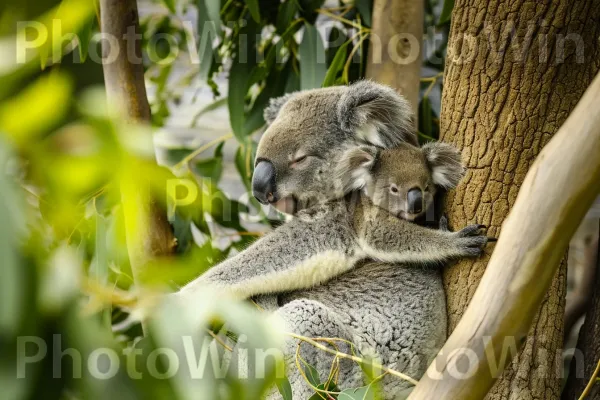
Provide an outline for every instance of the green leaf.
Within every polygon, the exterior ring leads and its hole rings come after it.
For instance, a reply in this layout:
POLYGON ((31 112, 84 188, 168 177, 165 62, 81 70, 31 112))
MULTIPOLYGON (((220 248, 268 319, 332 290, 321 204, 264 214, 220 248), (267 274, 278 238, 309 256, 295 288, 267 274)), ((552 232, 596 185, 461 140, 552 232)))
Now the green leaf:
POLYGON ((246 0, 247 5, 251 15, 255 22, 260 23, 261 18, 260 15, 260 9, 258 0, 246 0))
POLYGON ((207 80, 216 69, 214 66, 220 62, 218 53, 213 48, 213 43, 221 34, 220 6, 220 2, 213 0, 197 0, 198 14, 198 33, 199 39, 198 43, 200 58, 200 71, 199 76, 201 80, 207 80))
POLYGON ((250 138, 246 138, 246 140, 242 143, 240 145, 236 152, 235 159, 235 165, 238 172, 247 190, 250 191, 251 189, 251 182, 253 170, 253 164, 256 152, 257 146, 256 142, 252 141, 250 138))
POLYGON ((318 372, 315 367, 305 362, 306 363, 303 363, 304 367, 304 371, 308 380, 313 386, 318 387, 320 384, 320 377, 318 372))
MULTIPOLYGON (((0 173, 0 219, 0 253, 2 257, 2 268, 0 268, 0 332, 10 335, 16 333, 21 316, 26 314, 22 308, 24 301, 23 294, 25 294, 23 269, 16 250, 19 228, 25 225, 21 209, 22 199, 18 198, 14 186, 8 181, 6 173, 0 173)), ((1 142, 0 151, 0 165, 4 170, 8 157, 7 146, 1 142)))
POLYGON ((370 27, 372 23, 372 12, 373 0, 355 0, 355 5, 359 12, 362 17, 363 24, 370 27))
POLYGON ((238 51, 230 69, 228 87, 228 103, 230 118, 230 124, 236 138, 242 143, 245 139, 245 135, 246 98, 249 90, 253 83, 253 78, 257 64, 256 53, 256 38, 260 31, 260 27, 252 20, 248 20, 247 26, 240 30, 240 36, 244 36, 248 42, 239 46, 244 48, 244 54, 238 51))
POLYGON ((302 41, 299 47, 301 87, 302 90, 317 88, 321 87, 327 72, 326 63, 325 51, 322 39, 315 25, 305 24, 305 29, 302 41))
POLYGON ((347 48, 350 41, 346 41, 338 50, 328 70, 323 82, 322 87, 328 87, 334 85, 339 72, 342 70, 345 64, 347 53, 347 48))
POLYGON ((198 121, 203 115, 207 113, 215 110, 225 105, 228 101, 227 97, 223 97, 223 98, 216 100, 202 108, 194 117, 191 123, 191 127, 196 127, 196 125, 198 121))
POLYGON ((292 0, 288 0, 280 3, 277 17, 276 28, 277 32, 282 33, 287 30, 294 19, 298 11, 298 6, 296 1, 292 0))
POLYGON ((340 47, 341 47, 348 41, 348 37, 344 31, 335 26, 330 30, 327 40, 327 47, 326 51, 327 55, 327 65, 330 66, 332 62, 340 47))
POLYGON ((230 72, 228 95, 228 105, 230 117, 230 124, 234 134, 240 142, 244 140, 245 134, 244 130, 245 118, 245 101, 249 86, 248 84, 250 80, 252 71, 251 66, 247 63, 242 63, 236 58, 233 62, 230 72))
POLYGON ((216 147, 214 157, 206 159, 199 160, 193 164, 193 171, 203 177, 210 178, 216 185, 220 180, 223 170, 223 151, 224 141, 216 147))
POLYGON ((72 101, 73 83, 68 75, 61 73, 53 73, 35 81, 11 99, 0 105, 0 133, 5 135, 18 146, 26 146, 55 127, 67 116, 72 101))
POLYGON ((171 13, 175 14, 176 12, 175 4, 175 0, 162 0, 163 4, 168 8, 171 13))
POLYGON ((428 136, 433 136, 433 113, 430 100, 428 97, 424 97, 421 101, 419 107, 419 131, 423 133, 428 136))
POLYGON ((444 2, 438 25, 442 25, 448 22, 451 18, 452 11, 454 7, 455 0, 444 0, 444 2))
POLYGON ((291 386, 289 380, 285 377, 281 379, 277 379, 276 382, 279 392, 282 396, 283 400, 293 400, 293 395, 291 386))
POLYGON ((372 400, 376 397, 374 395, 376 390, 370 385, 367 386, 362 387, 355 389, 347 389, 341 392, 338 396, 338 400, 372 400))
POLYGON ((80 60, 83 62, 86 60, 89 53, 89 46, 97 23, 97 19, 94 14, 89 20, 83 27, 79 35, 78 34, 79 39, 79 43, 78 47, 80 60))
POLYGON ((282 70, 275 70, 268 76, 263 89, 255 100, 251 110, 246 117, 244 131, 245 135, 249 135, 265 125, 264 114, 264 108, 269 104, 270 99, 278 97, 284 94, 288 76, 292 71, 290 60, 282 70))
POLYGON ((301 12, 301 16, 310 24, 314 24, 319 14, 316 10, 322 7, 326 0, 293 0, 298 3, 301 12))
MULTIPOLYGON (((340 392, 340 390, 337 386, 333 381, 329 381, 326 383, 322 383, 318 385, 316 385, 317 389, 318 389, 331 392, 340 392)), ((318 400, 329 399, 325 393, 319 391, 315 391, 315 395, 314 393, 309 399, 310 400, 318 400)))

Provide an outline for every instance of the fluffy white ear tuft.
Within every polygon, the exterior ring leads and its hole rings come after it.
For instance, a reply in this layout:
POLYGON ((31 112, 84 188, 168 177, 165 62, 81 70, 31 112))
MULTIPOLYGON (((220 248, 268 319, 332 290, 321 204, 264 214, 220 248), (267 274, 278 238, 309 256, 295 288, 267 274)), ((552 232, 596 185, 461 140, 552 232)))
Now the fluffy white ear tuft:
POLYGON ((338 102, 337 115, 342 129, 356 135, 357 139, 364 141, 370 144, 386 148, 392 148, 401 143, 409 143, 418 146, 417 137, 415 133, 413 112, 407 100, 390 87, 367 80, 362 80, 348 86, 338 102))
POLYGON ((281 109, 289 99, 294 96, 296 92, 292 93, 289 93, 283 96, 271 99, 268 105, 265 109, 263 114, 266 122, 269 125, 276 119, 281 109))
POLYGON ((335 172, 336 181, 340 183, 343 193, 346 194, 352 191, 360 189, 367 185, 372 179, 371 171, 375 164, 380 150, 373 146, 362 146, 360 147, 352 147, 343 152, 340 161, 337 166, 335 172))
POLYGON ((438 142, 432 142, 424 145, 422 148, 432 171, 433 179, 434 184, 446 189, 451 189, 456 187, 466 172, 461 160, 461 154, 459 150, 450 144, 438 142))

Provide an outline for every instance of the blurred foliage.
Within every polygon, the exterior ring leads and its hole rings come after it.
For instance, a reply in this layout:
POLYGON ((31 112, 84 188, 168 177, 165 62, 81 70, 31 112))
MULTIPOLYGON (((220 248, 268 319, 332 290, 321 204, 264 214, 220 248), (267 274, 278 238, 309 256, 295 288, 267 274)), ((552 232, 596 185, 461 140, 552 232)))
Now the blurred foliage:
MULTIPOLYGON (((141 14, 143 56, 155 129, 168 127, 169 119, 190 87, 209 86, 216 101, 200 109, 191 123, 220 107, 228 106, 232 133, 198 147, 184 143, 167 148, 163 167, 155 164, 151 127, 131 126, 120 120, 105 102, 99 57, 97 1, 86 0, 7 0, 0 5, 0 193, 0 253, 3 263, 0 275, 0 384, 7 399, 136 398, 180 398, 255 399, 272 383, 279 358, 268 364, 264 379, 238 379, 229 374, 217 379, 209 373, 204 379, 190 379, 190 371, 165 378, 170 359, 156 356, 158 349, 173 349, 185 370, 193 367, 184 363, 190 349, 182 346, 181 336, 191 336, 196 355, 216 344, 207 328, 227 322, 229 331, 246 334, 248 349, 277 348, 279 339, 272 324, 250 305, 216 301, 210 292, 200 296, 188 315, 172 299, 156 307, 155 294, 175 289, 249 244, 259 233, 248 232, 244 221, 255 205, 229 199, 219 186, 223 174, 225 142, 235 137, 237 148, 233 161, 243 183, 249 192, 256 142, 254 134, 264 127, 263 110, 271 98, 296 90, 345 84, 364 77, 372 8, 371 0, 344 1, 331 9, 321 0, 194 0, 157 0, 141 14), (121 196, 129 191, 152 194, 169 218, 177 238, 177 255, 155 261, 143 277, 132 277, 125 240, 125 225, 136 217, 123 210, 121 196), (122 368, 105 380, 91 374, 86 362, 94 359, 106 378, 112 353, 122 368), (151 311, 154 317, 143 339, 140 320, 151 311), (220 93, 218 81, 224 75, 228 77, 228 93, 220 93), (78 40, 51 40, 73 33, 78 40), (129 365, 141 372, 141 378, 132 378, 129 365), (81 360, 83 367, 79 379, 76 371, 81 360), (98 358, 97 349, 104 349, 104 359, 98 358), (58 20, 63 31, 52 31, 58 20), (162 375, 149 370, 157 365, 162 375), (18 21, 33 21, 24 27, 18 21)), ((451 0, 443 5, 434 0, 427 2, 423 87, 418 126, 424 141, 438 138, 439 97, 451 0)), ((370 385, 338 393, 332 378, 320 383, 311 365, 305 365, 309 382, 318 390, 314 398, 364 399, 376 397, 376 376, 370 385)), ((286 379, 276 380, 277 386, 285 399, 292 398, 286 379)))

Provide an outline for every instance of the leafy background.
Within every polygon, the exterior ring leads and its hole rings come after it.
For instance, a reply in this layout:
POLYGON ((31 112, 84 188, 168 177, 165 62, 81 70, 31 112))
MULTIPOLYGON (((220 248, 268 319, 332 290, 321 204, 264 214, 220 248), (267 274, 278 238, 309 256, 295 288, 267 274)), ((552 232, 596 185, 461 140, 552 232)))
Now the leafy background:
MULTIPOLYGON (((249 348, 271 348, 281 340, 268 320, 253 305, 232 303, 214 304, 208 293, 199 298, 196 316, 184 315, 171 300, 156 306, 156 293, 171 291, 237 251, 281 221, 262 208, 248 194, 256 144, 264 127, 263 110, 271 98, 299 90, 351 83, 365 76, 372 11, 372 1, 266 0, 140 1, 143 56, 152 114, 152 126, 133 126, 119 119, 105 100, 98 42, 91 41, 99 27, 98 3, 86 0, 9 0, 0 4, 0 141, 0 162, 6 173, 0 175, 0 252, 3 262, 0 278, 0 385, 6 398, 169 398, 208 398, 255 399, 272 384, 279 359, 268 365, 266 379, 189 379, 185 373, 161 380, 143 372, 143 379, 131 379, 123 367, 109 380, 96 379, 85 369, 76 380, 76 365, 69 356, 59 357, 63 348, 78 349, 84 362, 99 348, 113 349, 123 366, 138 349, 142 354, 132 360, 145 372, 152 349, 169 346, 178 354, 183 351, 176 342, 181 335, 192 334, 197 351, 214 333, 207 329, 227 322, 234 333, 246 333, 249 348), (122 197, 151 192, 169 216, 177 238, 177 257, 155 261, 146 277, 134 277, 129 264, 124 225, 133 217, 121 204, 122 197), (36 21, 51 29, 52 19, 62 22, 63 34, 76 33, 80 41, 44 41, 28 52, 25 62, 15 62, 17 34, 33 35, 32 31, 18 31, 17 21, 36 21), (193 190, 200 194, 191 204, 173 206, 167 190, 175 179, 185 179, 186 185, 176 185, 177 190, 193 190), (15 379, 18 361, 47 346, 45 359, 22 366, 23 379, 15 379), (154 317, 142 339, 141 319, 151 311, 154 317), (44 343, 33 341, 24 347, 22 337, 40 337, 44 343), (60 335, 60 348, 53 348, 54 335, 60 335), (243 40, 255 51, 244 52, 243 40)), ((452 1, 440 2, 426 1, 425 40, 419 113, 420 140, 437 139, 443 64, 452 1)), ((377 377, 366 377, 367 386, 337 393, 332 372, 323 383, 310 365, 302 366, 316 392, 314 398, 377 398, 377 377)), ((277 381, 284 399, 292 398, 286 380, 277 381)), ((158 363, 163 372, 169 368, 163 357, 158 363)))

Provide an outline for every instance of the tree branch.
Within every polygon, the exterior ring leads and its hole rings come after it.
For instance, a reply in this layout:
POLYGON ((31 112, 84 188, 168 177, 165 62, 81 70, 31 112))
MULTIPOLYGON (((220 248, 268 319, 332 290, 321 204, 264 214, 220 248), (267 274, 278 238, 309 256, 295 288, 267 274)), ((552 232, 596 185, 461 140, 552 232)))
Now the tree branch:
MULTIPOLYGON (((100 0, 101 18, 101 29, 105 37, 102 43, 104 76, 108 103, 123 113, 124 117, 133 122, 150 124, 151 115, 150 108, 147 98, 141 52, 137 4, 135 0, 100 0)), ((139 285, 146 265, 154 258, 170 254, 175 250, 176 241, 165 213, 153 198, 146 193, 122 185, 121 190, 123 208, 126 216, 126 236, 130 261, 135 282, 139 285)))
POLYGON ((366 76, 368 78, 393 87, 408 100, 414 112, 418 111, 421 70, 421 50, 423 38, 424 0, 375 0, 373 7, 373 19, 366 76))
POLYGON ((518 347, 523 343, 533 319, 552 280, 572 236, 600 190, 600 103, 596 100, 600 95, 600 74, 594 80, 572 113, 554 137, 543 149, 526 176, 513 208, 505 222, 492 257, 470 304, 458 325, 411 395, 408 399, 425 399, 466 400, 483 398, 510 360, 511 354, 501 360, 503 348, 512 342, 518 347), (468 360, 468 372, 462 364, 468 360))

